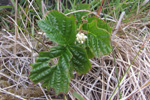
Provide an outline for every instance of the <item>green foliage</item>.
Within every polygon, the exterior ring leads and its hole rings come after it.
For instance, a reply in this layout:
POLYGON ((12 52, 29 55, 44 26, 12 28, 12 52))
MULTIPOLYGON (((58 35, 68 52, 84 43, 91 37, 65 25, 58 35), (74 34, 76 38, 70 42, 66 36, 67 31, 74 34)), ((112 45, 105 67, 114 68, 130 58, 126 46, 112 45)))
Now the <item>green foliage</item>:
MULTIPOLYGON (((82 17, 86 17, 88 14, 88 12, 83 11, 81 12, 74 13, 75 18, 76 16, 77 24, 78 24, 82 23, 82 17)), ((86 4, 79 4, 78 6, 77 4, 76 10, 89 10, 90 9, 90 5, 86 4)))
POLYGON ((109 54, 111 51, 110 39, 112 28, 111 30, 110 26, 103 22, 104 21, 95 17, 90 17, 86 20, 88 20, 88 22, 83 24, 83 25, 82 29, 87 31, 89 33, 87 34, 88 38, 86 44, 88 48, 87 52, 90 54, 88 55, 90 59, 91 58, 95 56, 98 57, 100 57, 98 56, 109 54))
POLYGON ((89 24, 88 25, 88 34, 89 32, 87 42, 88 47, 89 47, 96 57, 100 57, 98 56, 103 55, 108 54, 111 50, 110 39, 110 35, 108 31, 103 28, 99 28, 97 24, 97 21, 93 21, 89 24))
POLYGON ((48 37, 53 41, 58 43, 59 44, 73 44, 75 40, 76 35, 75 31, 76 33, 75 28, 75 20, 74 16, 72 16, 68 17, 61 13, 57 11, 52 11, 45 17, 46 18, 39 21, 38 22, 39 27, 46 33, 47 37, 48 37))
MULTIPOLYGON (((98 57, 102 55, 109 54, 111 51, 110 41, 111 29, 108 25, 101 20, 95 17, 89 17, 88 19, 88 13, 86 12, 83 13, 79 12, 69 17, 64 15, 64 14, 57 11, 50 11, 45 18, 39 21, 38 22, 39 27, 45 32, 47 37, 52 41, 58 43, 58 46, 51 47, 49 52, 41 52, 40 51, 39 56, 36 60, 36 63, 32 64, 33 69, 31 71, 29 78, 35 83, 42 82, 44 87, 50 88, 54 88, 55 91, 57 95, 62 92, 63 93, 67 93, 69 89, 69 83, 71 79, 72 77, 73 79, 73 71, 75 70, 79 75, 87 73, 91 67, 91 65, 89 59, 95 56, 98 57), (82 30, 87 32, 87 34, 83 34, 88 37, 84 43, 82 44, 77 43, 76 38, 76 34, 78 33, 82 33, 78 29, 80 25, 82 30), (58 58, 58 63, 53 64, 53 60, 54 58, 58 58), (87 16, 83 18, 88 21, 86 22, 82 22, 82 20, 83 16, 87 16)), ((89 5, 84 4, 83 6, 79 5, 75 8, 80 9, 89 9, 89 5)))
POLYGON ((87 55, 85 50, 83 48, 76 46, 72 46, 71 45, 70 50, 73 56, 71 61, 70 64, 71 62, 71 67, 73 67, 79 74, 83 74, 87 73, 90 68, 91 68, 91 64, 90 63, 87 55))
POLYGON ((69 63, 72 57, 72 55, 70 51, 66 47, 62 46, 57 46, 52 48, 51 48, 50 52, 40 52, 39 57, 37 59, 35 64, 32 64, 33 68, 31 71, 30 75, 30 79, 32 79, 32 81, 36 83, 41 81, 43 82, 43 86, 46 86, 48 88, 54 88, 56 93, 57 94, 61 92, 67 93, 67 92, 69 88, 70 75, 69 74, 69 63), (59 59, 58 64, 54 66, 50 66, 50 60, 55 57, 59 57, 59 59))

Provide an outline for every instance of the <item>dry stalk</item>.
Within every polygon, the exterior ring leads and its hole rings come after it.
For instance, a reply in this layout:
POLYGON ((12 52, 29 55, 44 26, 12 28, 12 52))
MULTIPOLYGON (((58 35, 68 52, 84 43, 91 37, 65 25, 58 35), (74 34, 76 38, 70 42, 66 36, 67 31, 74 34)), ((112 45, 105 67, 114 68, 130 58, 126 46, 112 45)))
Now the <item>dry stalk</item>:
MULTIPOLYGON (((15 38, 14 51, 15 56, 17 51, 16 49, 17 44, 16 40, 17 42, 17 38, 18 30, 16 24, 15 27, 15 38)), ((15 6, 16 4, 15 9, 15 21, 17 24, 17 14, 18 16, 17 12, 17 8, 18 0, 16 0, 15 6)))

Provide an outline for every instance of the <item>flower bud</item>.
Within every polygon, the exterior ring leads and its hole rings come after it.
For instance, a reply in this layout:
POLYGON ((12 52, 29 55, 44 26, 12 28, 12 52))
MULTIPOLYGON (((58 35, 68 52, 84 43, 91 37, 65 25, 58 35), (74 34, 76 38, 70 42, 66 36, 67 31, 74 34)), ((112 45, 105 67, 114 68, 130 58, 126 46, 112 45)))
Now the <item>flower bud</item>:
POLYGON ((88 36, 84 35, 84 33, 79 33, 76 35, 76 39, 78 42, 79 43, 83 44, 85 41, 87 37, 88 36))

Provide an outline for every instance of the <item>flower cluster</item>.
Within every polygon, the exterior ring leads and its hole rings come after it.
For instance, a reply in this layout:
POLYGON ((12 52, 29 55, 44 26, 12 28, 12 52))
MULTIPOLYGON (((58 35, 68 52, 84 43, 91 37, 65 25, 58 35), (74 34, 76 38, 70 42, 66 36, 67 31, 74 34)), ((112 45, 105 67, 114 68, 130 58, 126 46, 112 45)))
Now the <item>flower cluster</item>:
POLYGON ((79 43, 83 44, 85 41, 87 37, 88 36, 84 35, 84 33, 79 33, 76 35, 76 39, 78 42, 79 43))

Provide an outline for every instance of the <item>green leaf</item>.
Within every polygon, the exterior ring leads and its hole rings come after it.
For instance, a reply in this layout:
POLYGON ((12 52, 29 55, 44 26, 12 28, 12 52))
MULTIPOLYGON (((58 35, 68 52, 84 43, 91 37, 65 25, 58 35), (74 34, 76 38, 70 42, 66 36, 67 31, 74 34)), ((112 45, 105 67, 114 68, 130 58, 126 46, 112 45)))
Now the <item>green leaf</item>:
POLYGON ((87 44, 88 46, 92 52, 96 57, 100 57, 98 56, 109 54, 111 51, 110 37, 110 33, 105 29, 103 28, 99 28, 97 24, 97 21, 95 20, 93 21, 92 22, 88 24, 88 32, 87 37, 88 35, 87 44))
POLYGON ((91 65, 85 50, 84 49, 77 46, 70 46, 70 48, 69 48, 73 56, 70 63, 71 63, 71 67, 72 67, 80 74, 86 74, 89 70, 91 67, 91 65))
POLYGON ((72 67, 69 68, 70 77, 71 79, 74 78, 74 73, 73 75, 74 68, 72 67))
POLYGON ((101 28, 107 30, 111 35, 112 31, 112 28, 106 23, 101 19, 95 17, 95 16, 93 17, 89 17, 88 19, 88 23, 90 23, 95 20, 96 22, 97 20, 97 25, 95 25, 99 28, 101 28))
POLYGON ((50 52, 41 52, 40 51, 39 56, 36 60, 37 62, 41 62, 46 61, 52 58, 58 57, 59 56, 63 53, 66 48, 64 46, 58 45, 59 46, 55 46, 50 49, 50 52))
POLYGON ((97 21, 97 25, 95 25, 99 28, 105 29, 105 30, 109 32, 110 36, 112 32, 112 28, 105 22, 101 19, 97 18, 94 16, 95 17, 90 17, 86 20, 88 20, 88 22, 83 24, 82 27, 83 30, 88 30, 88 24, 92 22, 93 21, 97 21))
POLYGON ((112 28, 102 20, 98 18, 94 17, 89 17, 88 20, 88 22, 83 24, 82 26, 82 30, 84 30, 88 32, 87 37, 88 35, 88 38, 86 42, 87 43, 87 47, 91 49, 90 50, 86 48, 86 50, 88 54, 88 55, 89 58, 93 57, 92 54, 94 54, 94 56, 98 57, 102 55, 105 55, 110 53, 111 52, 110 37, 112 32, 112 28))
POLYGON ((52 11, 48 13, 45 18, 39 21, 38 22, 39 27, 45 32, 47 37, 49 37, 49 39, 53 41, 58 43, 59 44, 64 44, 62 45, 70 44, 74 44, 75 39, 76 37, 75 24, 75 20, 74 16, 72 16, 68 17, 61 13, 57 11, 52 11))
POLYGON ((89 59, 93 58, 94 56, 94 55, 90 49, 91 48, 87 47, 85 48, 89 59))
MULTIPOLYGON (((81 24, 82 23, 82 19, 83 15, 85 18, 87 16, 89 12, 83 11, 81 12, 74 13, 74 17, 75 16, 77 21, 77 25, 81 24)), ((90 5, 88 4, 79 4, 76 6, 76 10, 90 10, 90 5)))
POLYGON ((39 57, 37 59, 35 64, 32 64, 32 69, 29 78, 35 83, 42 82, 44 87, 45 85, 48 88, 54 88, 55 91, 57 95, 62 92, 65 93, 67 93, 69 88, 70 77, 69 68, 69 63, 72 57, 72 55, 68 48, 61 46, 57 46, 50 49, 52 50, 49 52, 40 52, 39 57), (51 66, 49 64, 50 59, 53 58, 58 57, 59 55, 59 60, 57 65, 51 66))

